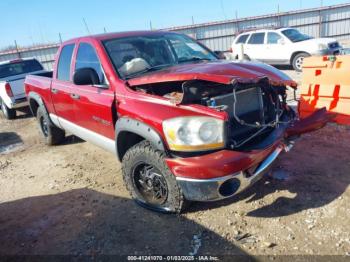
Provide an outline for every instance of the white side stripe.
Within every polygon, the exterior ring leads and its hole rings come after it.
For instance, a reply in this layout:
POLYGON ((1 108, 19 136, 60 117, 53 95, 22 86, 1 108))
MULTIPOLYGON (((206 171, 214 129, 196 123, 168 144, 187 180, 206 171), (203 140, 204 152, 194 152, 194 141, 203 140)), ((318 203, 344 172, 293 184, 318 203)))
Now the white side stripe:
POLYGON ((92 143, 116 155, 115 141, 104 136, 94 132, 90 130, 77 125, 63 118, 57 116, 53 114, 50 114, 50 117, 54 124, 58 126, 67 131, 68 131, 84 140, 92 143))

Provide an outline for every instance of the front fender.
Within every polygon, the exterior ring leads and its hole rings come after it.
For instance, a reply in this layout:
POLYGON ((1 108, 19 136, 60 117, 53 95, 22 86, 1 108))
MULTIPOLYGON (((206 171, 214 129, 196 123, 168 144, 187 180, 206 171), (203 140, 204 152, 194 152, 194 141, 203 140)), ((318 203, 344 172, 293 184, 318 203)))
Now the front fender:
POLYGON ((115 130, 116 151, 119 159, 121 162, 122 156, 122 149, 118 147, 118 142, 120 138, 120 134, 124 133, 122 132, 127 132, 138 135, 151 143, 153 147, 161 151, 165 151, 165 147, 162 139, 160 135, 155 129, 148 125, 140 121, 127 117, 123 117, 119 119, 118 119, 115 126, 115 130))

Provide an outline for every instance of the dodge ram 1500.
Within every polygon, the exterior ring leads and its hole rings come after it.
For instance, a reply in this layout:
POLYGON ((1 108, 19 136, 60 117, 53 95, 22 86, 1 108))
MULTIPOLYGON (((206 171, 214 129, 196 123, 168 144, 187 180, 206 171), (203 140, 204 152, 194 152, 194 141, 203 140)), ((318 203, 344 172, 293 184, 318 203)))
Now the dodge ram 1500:
POLYGON ((233 196, 259 180, 268 170, 283 150, 288 151, 293 143, 293 138, 303 133, 312 131, 325 125, 330 117, 321 109, 305 119, 299 120, 294 111, 286 104, 286 88, 296 88, 297 84, 282 72, 268 65, 245 62, 239 63, 221 60, 209 49, 188 36, 169 32, 152 31, 148 32, 131 32, 107 34, 77 38, 63 43, 58 52, 52 78, 40 76, 28 76, 25 81, 25 88, 32 113, 36 116, 44 139, 49 146, 60 143, 68 131, 115 154, 121 162, 123 178, 127 188, 136 202, 150 209, 162 212, 181 212, 188 201, 213 201, 233 196))

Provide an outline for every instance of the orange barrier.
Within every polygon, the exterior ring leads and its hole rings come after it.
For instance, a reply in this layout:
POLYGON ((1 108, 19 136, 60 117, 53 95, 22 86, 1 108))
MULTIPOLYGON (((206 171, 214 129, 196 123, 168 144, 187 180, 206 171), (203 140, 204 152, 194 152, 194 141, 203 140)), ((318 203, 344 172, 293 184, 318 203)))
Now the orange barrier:
POLYGON ((303 66, 303 71, 301 89, 301 94, 299 106, 299 113, 301 118, 305 118, 320 108, 326 107, 327 111, 332 113, 336 113, 336 117, 332 120, 340 124, 350 125, 350 55, 343 55, 341 56, 309 57, 304 59, 303 66))

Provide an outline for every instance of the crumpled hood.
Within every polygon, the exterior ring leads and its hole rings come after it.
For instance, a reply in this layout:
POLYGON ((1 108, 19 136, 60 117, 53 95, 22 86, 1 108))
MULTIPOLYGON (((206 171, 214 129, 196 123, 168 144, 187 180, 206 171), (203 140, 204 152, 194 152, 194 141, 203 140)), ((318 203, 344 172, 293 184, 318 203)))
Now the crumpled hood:
POLYGON ((225 84, 235 83, 235 81, 247 83, 252 82, 252 83, 257 82, 262 78, 268 78, 271 83, 275 85, 287 85, 296 88, 298 84, 285 74, 277 69, 269 65, 257 62, 239 62, 219 60, 217 61, 178 65, 154 72, 146 74, 142 76, 128 80, 128 84, 131 86, 136 86, 155 83, 177 81, 200 80, 215 82, 225 84))

